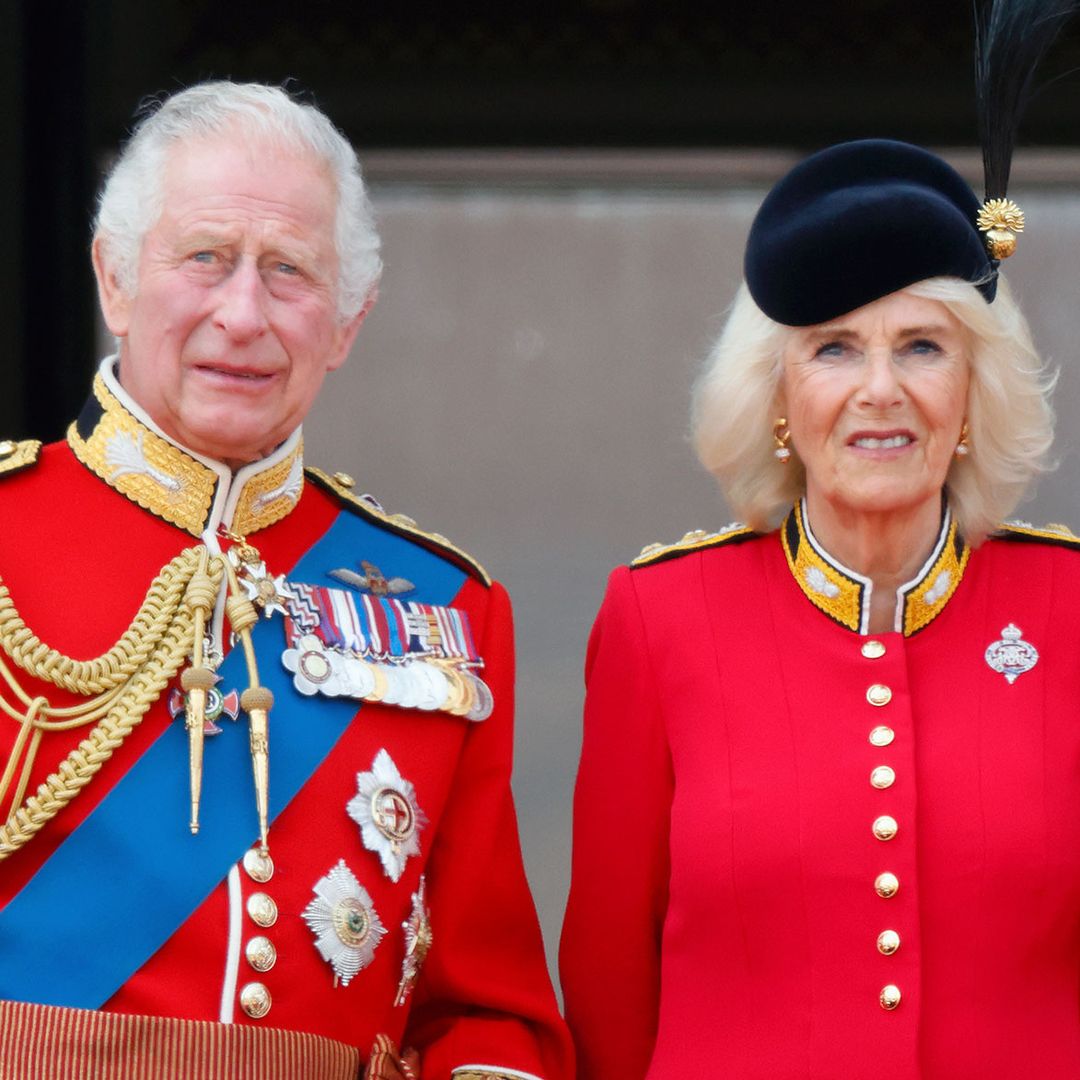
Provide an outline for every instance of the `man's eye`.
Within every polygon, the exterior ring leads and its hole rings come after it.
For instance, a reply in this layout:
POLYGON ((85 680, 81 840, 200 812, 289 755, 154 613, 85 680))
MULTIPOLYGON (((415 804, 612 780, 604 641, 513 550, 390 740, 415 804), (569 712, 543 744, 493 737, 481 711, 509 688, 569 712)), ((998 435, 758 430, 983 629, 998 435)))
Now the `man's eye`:
POLYGON ((288 275, 294 275, 299 274, 299 270, 297 266, 284 262, 278 262, 275 267, 277 272, 288 275))
POLYGON ((216 259, 215 253, 211 251, 198 251, 191 256, 192 260, 196 262, 208 264, 213 263, 216 259))

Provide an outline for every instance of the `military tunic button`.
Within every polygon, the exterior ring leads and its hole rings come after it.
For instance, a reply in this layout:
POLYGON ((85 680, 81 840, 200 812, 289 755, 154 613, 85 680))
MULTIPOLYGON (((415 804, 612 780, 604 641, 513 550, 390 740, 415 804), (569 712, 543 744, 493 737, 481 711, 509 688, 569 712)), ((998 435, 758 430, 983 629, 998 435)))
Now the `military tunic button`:
POLYGON ((261 934, 250 939, 245 945, 245 957, 252 968, 261 973, 267 972, 273 968, 277 958, 276 949, 270 939, 261 934))
POLYGON ((274 863, 269 854, 263 854, 253 847, 245 853, 242 863, 245 871, 251 879, 261 884, 268 882, 274 875, 274 863))
POLYGON ((355 486, 355 480, 350 474, 343 472, 335 472, 332 478, 342 487, 350 489, 355 486))
POLYGON ((884 955, 889 956, 895 953, 900 945, 900 938, 898 933, 893 930, 885 930, 878 935, 877 942, 877 950, 884 955))
POLYGON ((0 458, 7 457, 14 453, 17 448, 17 444, 11 440, 0 441, 0 458))
POLYGON ((861 652, 864 658, 875 659, 882 657, 886 651, 886 646, 880 641, 875 639, 871 639, 864 642, 861 647, 861 652))
POLYGON ((272 1001, 269 991, 263 983, 253 982, 245 985, 240 992, 239 1000, 244 1013, 252 1019, 260 1019, 266 1016, 270 1010, 272 1001))
POLYGON ((899 988, 893 984, 889 984, 882 989, 879 996, 879 1002, 882 1008, 887 1011, 891 1011, 896 1009, 900 1003, 901 997, 901 993, 899 988))
POLYGON ((894 838, 898 830, 898 825, 896 821, 893 817, 887 815, 883 815, 874 820, 872 827, 873 833, 876 838, 882 841, 888 841, 894 838))
POLYGON ((892 872, 883 872, 876 877, 874 884, 875 891, 879 897, 889 899, 897 894, 899 887, 899 880, 892 872))
POLYGON ((895 737, 895 732, 889 727, 884 725, 880 725, 873 728, 869 735, 869 742, 876 747, 884 747, 890 745, 893 741, 895 737))
POLYGON ((246 907, 248 915, 256 925, 265 928, 271 927, 277 922, 278 910, 275 902, 267 893, 258 892, 249 896, 246 907))
POLYGON ((873 684, 868 689, 866 693, 866 697, 870 704, 879 707, 887 705, 892 700, 892 692, 890 688, 882 684, 873 684))
POLYGON ((883 765, 874 768, 871 773, 870 780, 871 785, 876 789, 883 790, 891 787, 895 780, 895 771, 889 766, 883 765))

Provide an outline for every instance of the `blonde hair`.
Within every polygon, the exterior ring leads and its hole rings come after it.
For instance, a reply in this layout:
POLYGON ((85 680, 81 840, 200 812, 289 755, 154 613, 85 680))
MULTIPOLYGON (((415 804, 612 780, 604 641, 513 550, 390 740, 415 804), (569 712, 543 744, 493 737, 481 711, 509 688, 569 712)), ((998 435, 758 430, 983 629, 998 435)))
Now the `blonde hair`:
MULTIPOLYGON (((973 285, 958 279, 941 277, 919 282, 902 291, 941 302, 971 334, 972 350, 967 415, 971 453, 952 462, 944 484, 948 500, 963 536, 975 546, 1013 511, 1033 478, 1052 467, 1047 458, 1053 439, 1053 412, 1048 399, 1056 378, 1038 357, 1026 320, 1001 277, 995 301, 989 305, 973 285)), ((805 493, 805 470, 795 451, 786 465, 774 457, 773 429, 783 350, 792 330, 769 319, 754 303, 744 282, 739 289, 723 329, 710 352, 693 394, 692 425, 694 444, 700 461, 717 479, 734 513, 761 532, 776 527, 793 500, 805 493)))

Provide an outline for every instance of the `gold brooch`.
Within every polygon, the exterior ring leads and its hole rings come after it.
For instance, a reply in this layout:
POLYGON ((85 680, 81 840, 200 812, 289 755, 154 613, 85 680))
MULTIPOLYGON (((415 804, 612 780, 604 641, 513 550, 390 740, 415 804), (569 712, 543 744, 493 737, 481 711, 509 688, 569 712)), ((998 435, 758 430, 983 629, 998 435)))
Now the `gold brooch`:
POLYGON ((986 234, 986 244, 992 258, 999 260, 1009 257, 1016 251, 1016 234, 1024 231, 1024 213, 1013 200, 1002 198, 986 200, 977 215, 977 228, 986 234))

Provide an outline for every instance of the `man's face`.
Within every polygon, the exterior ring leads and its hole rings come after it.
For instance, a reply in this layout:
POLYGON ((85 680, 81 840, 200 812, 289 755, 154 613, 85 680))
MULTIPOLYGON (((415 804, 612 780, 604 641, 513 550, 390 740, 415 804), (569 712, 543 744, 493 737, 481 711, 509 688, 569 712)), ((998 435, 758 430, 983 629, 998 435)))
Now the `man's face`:
POLYGON ((336 310, 338 263, 333 239, 337 192, 330 173, 321 164, 265 143, 246 147, 240 137, 225 135, 189 142, 173 149, 166 162, 162 216, 143 240, 134 296, 120 290, 101 242, 95 244, 94 259, 105 322, 121 342, 119 377, 122 386, 166 434, 192 450, 235 467, 267 455, 302 422, 328 373, 344 363, 362 316, 343 324, 336 310))

